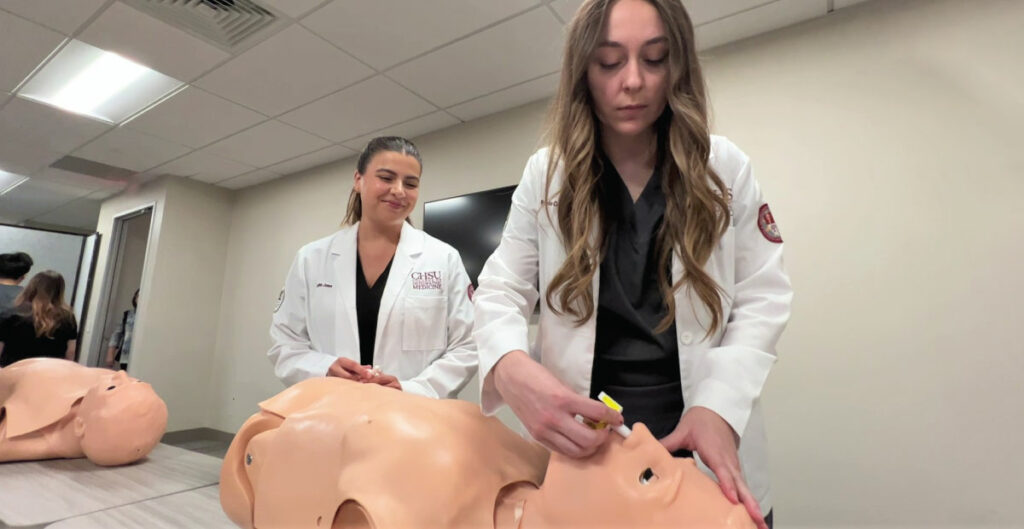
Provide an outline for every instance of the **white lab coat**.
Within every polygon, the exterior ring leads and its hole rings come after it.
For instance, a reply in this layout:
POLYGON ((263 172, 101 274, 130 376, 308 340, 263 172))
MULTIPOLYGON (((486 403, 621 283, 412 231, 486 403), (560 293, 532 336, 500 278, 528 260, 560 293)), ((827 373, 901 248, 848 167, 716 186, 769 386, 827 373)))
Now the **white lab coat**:
MULTIPOLYGON (((406 392, 437 398, 453 397, 477 371, 477 358, 471 335, 473 311, 469 296, 471 283, 456 249, 405 223, 380 302, 373 361, 384 373, 396 376, 406 392)), ((274 343, 268 353, 276 374, 285 384, 290 385, 306 379, 325 375, 330 365, 340 356, 360 361, 360 351, 356 305, 356 224, 302 247, 296 255, 274 314, 270 333, 274 343)))
MULTIPOLYGON (((684 406, 705 406, 722 416, 741 437, 739 455, 747 483, 766 514, 771 509, 763 419, 759 401, 763 384, 776 358, 775 345, 789 318, 792 290, 783 268, 781 239, 771 242, 773 224, 758 225, 758 217, 771 219, 752 173, 747 155, 726 139, 713 135, 710 164, 731 191, 732 222, 704 268, 729 296, 723 306, 724 326, 708 339, 704 338, 711 317, 701 301, 684 287, 677 293, 675 318, 684 406)), ((488 375, 501 357, 512 350, 525 350, 577 394, 589 395, 594 354, 596 314, 578 328, 570 316, 558 316, 543 302, 549 284, 567 256, 557 225, 557 193, 561 184, 562 172, 555 172, 549 202, 544 201, 547 148, 531 156, 516 192, 499 247, 484 266, 476 293, 474 335, 480 359, 481 403, 484 413, 492 414, 504 403, 488 375), (531 348, 527 336, 527 320, 539 299, 542 303, 536 341, 531 348)), ((683 265, 674 257, 672 265, 673 282, 681 277, 683 265)), ((594 302, 597 306, 599 269, 593 280, 594 302)))

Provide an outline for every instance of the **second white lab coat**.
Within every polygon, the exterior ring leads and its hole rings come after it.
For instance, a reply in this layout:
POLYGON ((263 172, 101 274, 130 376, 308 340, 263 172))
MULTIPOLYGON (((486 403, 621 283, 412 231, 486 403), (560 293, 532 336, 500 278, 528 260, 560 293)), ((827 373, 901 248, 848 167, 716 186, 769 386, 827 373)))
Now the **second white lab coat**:
MULTIPOLYGON (((471 335, 473 316, 470 282, 458 252, 450 246, 405 223, 382 296, 378 316, 373 362, 385 373, 397 376, 405 392, 438 398, 453 397, 477 371, 477 358, 471 335)), ((274 343, 268 353, 276 374, 285 384, 290 385, 311 377, 323 376, 338 356, 360 361, 360 340, 356 308, 356 245, 358 224, 344 228, 330 236, 308 244, 299 250, 289 272, 274 314, 270 333, 274 343)))

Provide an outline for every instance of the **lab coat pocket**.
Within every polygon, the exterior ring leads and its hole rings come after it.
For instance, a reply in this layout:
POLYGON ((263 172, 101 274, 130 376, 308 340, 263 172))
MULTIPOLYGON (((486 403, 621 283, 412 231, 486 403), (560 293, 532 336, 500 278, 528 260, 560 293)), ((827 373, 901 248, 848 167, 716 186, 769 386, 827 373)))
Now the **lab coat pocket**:
POLYGON ((446 345, 447 315, 447 299, 442 296, 410 296, 403 299, 403 351, 444 349, 446 345))

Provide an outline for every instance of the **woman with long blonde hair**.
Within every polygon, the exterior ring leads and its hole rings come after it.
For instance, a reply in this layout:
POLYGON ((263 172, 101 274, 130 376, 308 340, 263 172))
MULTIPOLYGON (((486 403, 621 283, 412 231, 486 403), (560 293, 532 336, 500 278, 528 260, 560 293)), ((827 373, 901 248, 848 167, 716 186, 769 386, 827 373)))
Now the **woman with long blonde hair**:
POLYGON ((792 290, 782 265, 782 238, 752 174, 749 158, 726 138, 710 134, 704 81, 696 52, 692 23, 680 0, 585 0, 569 26, 560 83, 549 114, 548 144, 530 159, 515 195, 501 243, 484 267, 475 299, 474 336, 480 356, 481 404, 487 414, 507 403, 534 438, 555 451, 577 458, 591 454, 604 442, 609 430, 593 430, 576 419, 615 424, 643 422, 676 457, 697 454, 731 502, 742 503, 760 528, 771 526, 771 516, 760 392, 775 358, 775 345, 789 317, 792 290), (535 344, 527 343, 528 317, 539 301, 540 317, 535 344), (622 416, 593 399, 602 390, 624 406, 622 416))
POLYGON ((0 315, 0 367, 5 367, 19 360, 32 357, 53 357, 74 360, 76 353, 77 325, 73 311, 65 301, 65 281, 62 275, 52 270, 46 270, 33 276, 24 289, 17 297, 12 308, 0 315))

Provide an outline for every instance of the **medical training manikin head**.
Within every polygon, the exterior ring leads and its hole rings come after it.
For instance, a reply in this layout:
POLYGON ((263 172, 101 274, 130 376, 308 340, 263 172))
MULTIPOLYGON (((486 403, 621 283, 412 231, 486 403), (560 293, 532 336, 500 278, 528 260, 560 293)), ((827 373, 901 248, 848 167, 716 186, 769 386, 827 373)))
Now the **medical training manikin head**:
POLYGON ((166 406, 150 385, 130 377, 123 371, 118 371, 88 390, 80 403, 74 426, 75 434, 80 437, 82 449, 88 459, 97 464, 107 466, 126 464, 140 459, 150 452, 160 440, 166 426, 168 414, 166 406))
POLYGON ((730 503, 724 496, 716 483, 697 468, 692 458, 673 458, 642 423, 636 423, 630 436, 624 439, 617 434, 610 435, 608 441, 591 457, 577 460, 553 453, 539 494, 526 498, 520 525, 521 529, 590 528, 607 527, 657 529, 725 529, 754 528, 753 523, 743 506, 730 503))

